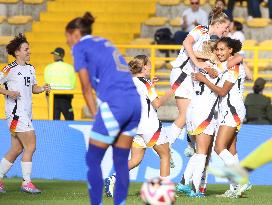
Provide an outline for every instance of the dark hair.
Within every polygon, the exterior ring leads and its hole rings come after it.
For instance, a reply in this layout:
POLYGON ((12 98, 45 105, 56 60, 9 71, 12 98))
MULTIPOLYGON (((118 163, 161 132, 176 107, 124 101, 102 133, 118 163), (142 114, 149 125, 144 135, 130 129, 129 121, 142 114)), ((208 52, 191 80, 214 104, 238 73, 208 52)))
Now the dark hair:
POLYGON ((21 33, 19 33, 18 36, 15 36, 14 39, 12 39, 6 47, 6 50, 8 54, 14 56, 12 57, 16 57, 15 54, 16 51, 19 50, 20 50, 22 44, 25 43, 29 44, 25 36, 21 33))
POLYGON ((242 46, 242 44, 239 40, 233 39, 232 39, 229 37, 222 37, 221 40, 220 38, 216 44, 216 46, 221 42, 226 44, 228 48, 232 48, 233 50, 231 54, 233 55, 241 50, 242 46))
POLYGON ((149 60, 149 58, 145 55, 138 55, 136 56, 128 63, 131 73, 134 74, 140 73, 145 65, 147 65, 147 64, 149 60))
POLYGON ((66 32, 71 33, 76 29, 79 29, 82 36, 91 34, 92 32, 92 25, 95 21, 95 18, 93 16, 90 12, 86 12, 83 16, 84 17, 78 17, 70 21, 66 26, 66 32))
POLYGON ((210 14, 209 19, 209 23, 210 25, 214 25, 216 23, 224 23, 228 21, 230 21, 229 17, 224 13, 222 8, 218 7, 214 7, 211 13, 210 14))
POLYGON ((233 22, 234 24, 235 29, 236 27, 236 31, 242 31, 243 30, 243 26, 242 23, 238 22, 240 21, 235 21, 233 22))

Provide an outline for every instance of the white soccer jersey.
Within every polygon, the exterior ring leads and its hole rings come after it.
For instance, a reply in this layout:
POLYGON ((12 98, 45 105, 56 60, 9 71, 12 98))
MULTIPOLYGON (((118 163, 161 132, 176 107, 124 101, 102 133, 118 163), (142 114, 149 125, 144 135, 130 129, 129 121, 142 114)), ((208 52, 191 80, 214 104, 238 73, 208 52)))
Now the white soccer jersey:
POLYGON ((229 69, 224 73, 222 77, 222 80, 219 85, 221 88, 225 82, 226 81, 230 82, 234 84, 233 86, 227 95, 221 98, 220 97, 219 112, 219 124, 223 125, 222 124, 233 127, 239 127, 242 122, 243 122, 245 115, 246 112, 243 100, 244 83, 246 75, 244 69, 243 64, 239 64, 229 69))
POLYGON ((162 125, 158 117, 156 109, 152 106, 152 103, 158 96, 155 89, 153 85, 150 81, 143 77, 133 77, 133 80, 137 88, 137 90, 140 96, 141 100, 142 109, 140 122, 138 126, 138 129, 137 134, 142 136, 147 146, 148 147, 152 147, 159 142, 163 140, 166 139, 166 135, 162 135, 162 125))
MULTIPOLYGON (((198 135, 204 133, 209 135, 213 134, 216 128, 218 107, 219 99, 218 95, 211 90, 207 85, 201 82, 197 81, 193 81, 193 85, 194 91, 192 99, 187 111, 186 116, 186 122, 188 133, 191 135, 198 135)), ((197 71, 202 73, 209 81, 216 85, 220 82, 222 74, 220 69, 217 70, 219 74, 217 78, 211 78, 206 71, 197 68, 197 71)), ((214 68, 218 68, 215 65, 214 68)))
MULTIPOLYGON (((198 25, 200 26, 196 26, 188 35, 192 36, 195 42, 193 45, 193 51, 202 51, 203 43, 210 40, 210 37, 208 33, 208 29, 206 26, 198 25)), ((179 53, 178 57, 173 61, 172 60, 171 64, 173 67, 174 68, 179 68, 189 57, 187 51, 183 48, 182 48, 179 53)), ((184 66, 182 70, 189 75, 193 72, 194 72, 194 67, 195 67, 192 61, 190 59, 184 66)))
POLYGON ((9 64, 0 71, 0 84, 4 85, 5 89, 13 91, 17 91, 20 93, 20 97, 18 97, 16 101, 7 96, 5 98, 5 102, 6 102, 5 106, 6 118, 12 118, 17 115, 19 118, 23 118, 32 119, 32 89, 33 85, 37 84, 36 81, 35 70, 33 66, 29 64, 23 65, 18 65, 16 61, 12 62, 14 63, 9 64))

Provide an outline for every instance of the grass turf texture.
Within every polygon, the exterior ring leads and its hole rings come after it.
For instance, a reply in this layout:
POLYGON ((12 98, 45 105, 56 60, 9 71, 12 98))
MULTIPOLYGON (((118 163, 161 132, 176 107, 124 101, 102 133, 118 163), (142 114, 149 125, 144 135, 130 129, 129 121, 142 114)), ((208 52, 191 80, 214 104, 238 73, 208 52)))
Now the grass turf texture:
MULTIPOLYGON (((87 192, 87 185, 83 182, 76 182, 52 180, 34 180, 33 182, 43 191, 42 194, 36 195, 32 195, 20 192, 19 189, 22 182, 18 179, 6 179, 5 182, 7 193, 3 194, 0 194, 0 204, 3 205, 69 205, 88 205, 89 203, 87 192)), ((211 205, 232 204, 246 204, 244 205, 259 204, 265 205, 268 204, 272 204, 272 186, 253 186, 252 190, 246 193, 243 198, 235 199, 228 199, 216 198, 215 194, 221 194, 227 189, 227 185, 209 185, 208 188, 207 197, 202 199, 195 199, 189 198, 183 195, 179 195, 175 204, 178 205, 190 205, 207 204, 211 205)), ((140 199, 139 192, 141 185, 140 183, 131 183, 129 194, 127 201, 127 205, 137 205, 142 204, 140 199)), ((111 198, 104 197, 104 204, 114 204, 111 198)))

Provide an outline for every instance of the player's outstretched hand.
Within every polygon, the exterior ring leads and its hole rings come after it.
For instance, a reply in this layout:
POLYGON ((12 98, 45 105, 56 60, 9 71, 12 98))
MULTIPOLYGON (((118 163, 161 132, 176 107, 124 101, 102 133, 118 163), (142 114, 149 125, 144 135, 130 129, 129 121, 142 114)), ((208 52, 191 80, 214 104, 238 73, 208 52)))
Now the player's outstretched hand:
POLYGON ((49 94, 51 90, 51 88, 50 84, 45 84, 43 87, 45 92, 49 94))
POLYGON ((19 97, 21 96, 20 93, 21 92, 15 91, 9 91, 8 94, 8 96, 14 100, 15 100, 19 97))

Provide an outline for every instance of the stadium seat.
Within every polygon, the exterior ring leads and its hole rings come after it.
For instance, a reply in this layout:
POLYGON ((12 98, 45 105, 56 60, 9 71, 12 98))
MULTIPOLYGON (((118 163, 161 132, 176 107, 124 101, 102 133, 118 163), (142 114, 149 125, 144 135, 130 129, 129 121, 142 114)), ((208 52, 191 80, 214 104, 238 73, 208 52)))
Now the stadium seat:
MULTIPOLYGON (((266 70, 270 68, 271 68, 271 64, 267 61, 259 61, 258 63, 258 67, 259 71, 266 70)), ((248 64, 247 62, 247 66, 252 69, 254 65, 253 62, 249 62, 248 64)), ((260 58, 259 60, 261 60, 260 58)))
POLYGON ((8 18, 8 23, 14 25, 19 25, 26 24, 32 21, 33 20, 31 16, 11 16, 13 17, 8 18))
MULTIPOLYGON (((191 5, 190 4, 190 0, 184 0, 184 4, 187 6, 191 5)), ((204 5, 206 2, 206 0, 200 0, 200 5, 204 5)))
POLYGON ((153 44, 154 40, 151 38, 136 38, 138 39, 134 39, 134 40, 130 42, 130 44, 135 45, 148 45, 153 44))
POLYGON ((234 17, 234 21, 237 21, 241 23, 242 24, 243 24, 247 21, 242 17, 234 17))
POLYGON ((2 16, 0 16, 0 24, 4 22, 6 19, 6 17, 2 16))
POLYGON ((155 63, 155 69, 159 69, 163 67, 165 65, 165 61, 161 60, 157 60, 155 63))
POLYGON ((7 45, 13 38, 13 36, 0 36, 0 45, 7 45))
POLYGON ((13 3, 18 3, 20 1, 18 0, 0 0, 0 3, 8 3, 6 4, 13 3))
POLYGON ((269 47, 272 47, 272 40, 265 40, 259 43, 260 48, 261 47, 267 47, 265 48, 269 47))
POLYGON ((168 20, 166 17, 152 17, 150 18, 144 22, 146 24, 144 25, 151 26, 161 26, 165 25, 168 20))
POLYGON ((177 17, 175 18, 170 20, 169 24, 174 27, 181 27, 181 26, 183 23, 183 21, 181 17, 177 17))
POLYGON ((23 0, 23 3, 26 4, 41 4, 45 1, 43 0, 23 0))
POLYGON ((159 0, 159 2, 157 2, 161 5, 166 6, 172 6, 179 5, 180 4, 180 0, 159 0))
POLYGON ((249 47, 256 46, 257 45, 257 41, 253 39, 248 39, 250 40, 245 40, 243 43, 243 47, 249 47))
POLYGON ((254 18, 252 19, 247 21, 247 26, 255 28, 260 28, 268 26, 269 22, 270 24, 270 19, 266 18, 254 18))

